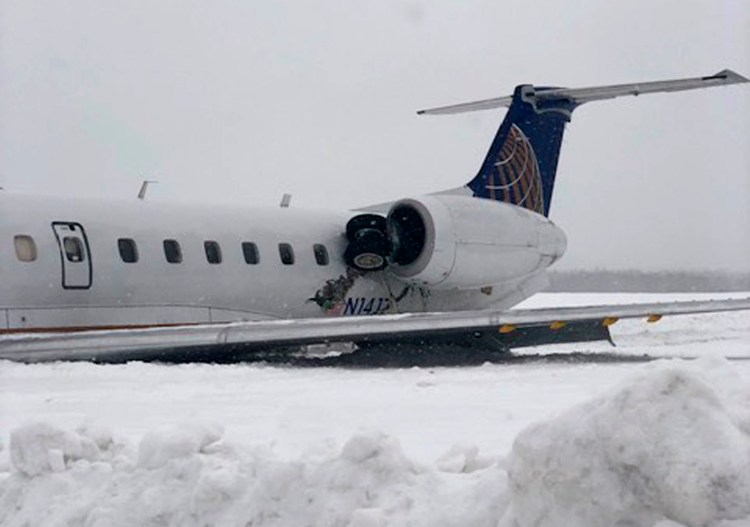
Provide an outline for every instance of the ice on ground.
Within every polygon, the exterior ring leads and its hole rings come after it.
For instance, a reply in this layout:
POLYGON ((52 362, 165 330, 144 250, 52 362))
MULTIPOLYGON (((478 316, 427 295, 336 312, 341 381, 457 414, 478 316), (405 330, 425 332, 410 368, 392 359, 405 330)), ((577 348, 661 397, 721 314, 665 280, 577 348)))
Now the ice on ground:
MULTIPOLYGON (((361 527, 413 525, 518 527, 573 526, 734 527, 750 524, 750 386, 728 361, 708 358, 695 361, 673 360, 641 365, 635 375, 605 393, 529 427, 518 435, 507 458, 484 456, 475 445, 456 445, 430 464, 407 457, 396 437, 377 432, 360 433, 341 444, 312 445, 306 453, 289 459, 280 457, 271 447, 228 440, 220 426, 198 422, 161 427, 145 434, 136 445, 90 423, 73 432, 45 422, 19 427, 10 436, 11 470, 0 477, 0 524, 10 526, 53 524, 98 526, 151 525, 256 525, 277 526, 319 525, 361 527)), ((495 416, 497 426, 503 426, 503 416, 495 416)))

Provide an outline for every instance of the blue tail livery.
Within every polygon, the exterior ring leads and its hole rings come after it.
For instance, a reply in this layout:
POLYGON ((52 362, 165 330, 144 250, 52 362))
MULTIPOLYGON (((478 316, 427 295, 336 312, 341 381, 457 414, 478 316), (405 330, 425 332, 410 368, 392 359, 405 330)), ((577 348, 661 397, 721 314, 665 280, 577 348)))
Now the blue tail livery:
POLYGON ((526 208, 543 215, 548 216, 564 129, 577 104, 569 99, 564 98, 547 101, 541 108, 534 96, 536 92, 534 86, 524 85, 515 89, 510 107, 494 139, 477 175, 468 185, 476 197, 502 201, 526 208))
POLYGON ((505 202, 548 216, 551 202, 564 130, 575 109, 583 103, 629 95, 679 91, 746 82, 745 78, 730 70, 724 70, 712 76, 665 81, 571 89, 565 88, 536 87, 532 85, 519 85, 511 96, 496 98, 420 111, 419 114, 448 114, 489 109, 505 106, 509 108, 491 145, 478 173, 466 186, 476 197, 505 202))

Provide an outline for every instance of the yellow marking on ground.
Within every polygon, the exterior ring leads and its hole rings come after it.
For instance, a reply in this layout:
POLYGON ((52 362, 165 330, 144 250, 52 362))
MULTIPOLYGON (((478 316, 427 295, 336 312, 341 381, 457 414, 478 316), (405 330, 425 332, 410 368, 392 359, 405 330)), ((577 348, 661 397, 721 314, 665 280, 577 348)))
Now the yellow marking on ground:
POLYGON ((608 327, 609 327, 615 324, 620 319, 617 317, 607 317, 603 319, 602 324, 603 326, 608 327))
POLYGON ((501 326, 498 331, 502 334, 508 334, 516 330, 517 327, 515 325, 507 324, 502 326, 501 326))
POLYGON ((662 319, 662 315, 658 314, 652 314, 648 316, 647 321, 649 323, 655 323, 661 320, 662 319))
POLYGON ((566 322, 562 321, 555 321, 550 324, 550 329, 554 330, 558 330, 566 326, 567 324, 566 322))

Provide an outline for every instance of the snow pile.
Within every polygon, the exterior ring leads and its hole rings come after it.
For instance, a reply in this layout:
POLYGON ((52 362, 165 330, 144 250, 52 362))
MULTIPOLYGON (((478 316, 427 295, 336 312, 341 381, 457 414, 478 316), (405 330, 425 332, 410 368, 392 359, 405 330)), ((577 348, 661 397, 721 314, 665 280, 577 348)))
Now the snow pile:
POLYGON ((12 432, 10 453, 13 466, 19 471, 29 476, 35 476, 49 471, 62 472, 72 463, 78 460, 94 461, 99 455, 99 450, 96 444, 89 438, 76 434, 60 430, 46 423, 36 423, 12 432))
POLYGON ((256 525, 279 526, 316 525, 371 527, 390 525, 481 526, 494 527, 506 504, 507 488, 504 471, 495 464, 477 473, 449 473, 418 466, 405 457, 396 439, 377 433, 354 436, 340 450, 330 449, 323 453, 311 453, 296 461, 279 460, 267 447, 243 449, 222 443, 220 427, 194 424, 161 428, 144 436, 136 452, 114 441, 100 446, 82 430, 77 433, 60 431, 46 424, 34 424, 15 431, 11 444, 16 472, 0 483, 0 524, 5 526, 40 525, 49 522, 62 525, 113 526, 152 525, 256 525), (63 452, 64 462, 49 462, 50 452, 63 452))
POLYGON ((507 515, 523 526, 553 526, 652 525, 665 519, 689 526, 717 525, 722 520, 745 519, 737 525, 750 525, 750 392, 741 378, 735 376, 725 361, 700 361, 696 364, 674 366, 662 363, 610 393, 572 409, 550 421, 530 426, 516 438, 508 467, 513 506, 507 515))
POLYGON ((639 373, 607 393, 527 429, 519 434, 507 459, 488 459, 475 445, 456 445, 431 464, 418 463, 406 456, 396 438, 378 433, 357 434, 339 447, 333 444, 314 445, 299 457, 284 460, 268 446, 250 446, 226 440, 221 426, 197 422, 156 428, 133 444, 91 424, 72 433, 43 422, 16 428, 7 444, 12 466, 0 468, 0 518, 1 526, 54 524, 95 526, 176 525, 276 526, 321 525, 348 527, 415 526, 574 527, 736 527, 750 525, 750 386, 722 359, 664 361, 639 367, 639 373))
POLYGON ((204 449, 220 440, 223 434, 223 428, 215 424, 201 423, 192 423, 180 426, 164 426, 148 433, 139 444, 138 455, 138 466, 148 468, 155 469, 165 465, 172 460, 187 457, 195 453, 205 451, 204 449))

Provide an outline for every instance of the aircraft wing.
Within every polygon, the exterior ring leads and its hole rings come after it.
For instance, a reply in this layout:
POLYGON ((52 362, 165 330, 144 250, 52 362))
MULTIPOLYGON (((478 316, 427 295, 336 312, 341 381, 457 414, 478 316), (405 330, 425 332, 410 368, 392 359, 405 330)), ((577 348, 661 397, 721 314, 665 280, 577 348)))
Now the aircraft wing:
POLYGON ((428 344, 434 342, 471 344, 472 339, 486 343, 488 336, 499 349, 558 342, 570 342, 605 339, 609 338, 608 327, 619 319, 645 318, 652 322, 664 316, 750 310, 750 298, 723 300, 490 311, 439 312, 350 317, 188 325, 154 328, 142 328, 77 332, 8 334, 0 337, 0 359, 33 362, 64 360, 86 360, 102 362, 118 362, 132 360, 188 361, 192 360, 219 361, 241 360, 263 350, 296 349, 303 345, 351 342, 364 346, 397 344, 404 342, 428 344))

